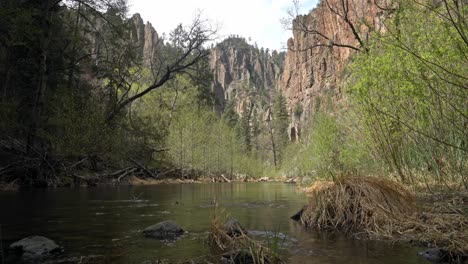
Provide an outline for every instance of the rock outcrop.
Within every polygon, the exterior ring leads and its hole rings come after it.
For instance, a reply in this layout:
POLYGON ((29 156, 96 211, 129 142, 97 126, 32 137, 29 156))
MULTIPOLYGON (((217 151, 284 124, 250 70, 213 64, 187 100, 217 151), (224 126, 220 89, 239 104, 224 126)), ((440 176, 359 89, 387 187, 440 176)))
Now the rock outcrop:
MULTIPOLYGON (((137 13, 127 20, 129 32, 128 39, 124 39, 122 45, 122 52, 125 48, 129 48, 135 51, 135 56, 139 57, 145 67, 151 67, 151 62, 157 54, 160 39, 158 34, 150 22, 145 23, 139 14, 137 13)), ((116 34, 109 24, 100 17, 96 17, 91 25, 88 21, 81 21, 88 30, 85 34, 90 43, 90 47, 89 47, 96 64, 99 64, 100 57, 104 56, 108 47, 103 38, 111 34, 116 34)), ((117 39, 121 38, 120 34, 113 37, 117 39)))
POLYGON ((277 86, 282 68, 280 61, 283 55, 276 52, 271 53, 267 50, 259 49, 247 43, 245 39, 238 37, 230 37, 215 46, 211 51, 210 64, 213 74, 213 84, 212 89, 215 95, 216 109, 219 113, 223 111, 228 101, 233 101, 237 113, 242 113, 243 108, 250 105, 253 100, 254 108, 264 109, 269 105, 270 99, 277 86))
POLYGON ((141 18, 140 14, 136 13, 130 19, 131 38, 134 42, 138 52, 138 54, 142 59, 145 66, 150 67, 150 63, 154 58, 156 54, 157 48, 159 44, 159 37, 157 32, 149 22, 144 23, 143 19, 141 18))
MULTIPOLYGON (((289 112, 293 113, 295 108, 302 109, 300 114, 291 114, 291 131, 300 131, 300 126, 310 115, 319 110, 328 111, 333 111, 334 107, 346 101, 346 97, 344 93, 344 88, 341 82, 345 74, 344 70, 350 56, 357 50, 347 47, 339 47, 334 44, 345 44, 360 49, 364 49, 357 40, 350 27, 343 18, 331 11, 326 1, 322 0, 309 14, 297 17, 293 22, 293 38, 289 39, 287 43, 288 49, 285 61, 283 73, 280 80, 279 89, 288 100, 289 112), (311 32, 316 31, 321 34, 315 34, 311 32), (319 35, 323 34, 326 38, 319 35)), ((342 14, 341 1, 349 2, 349 19, 356 28, 358 34, 363 42, 367 42, 370 31, 383 31, 383 11, 375 5, 375 1, 359 0, 355 1, 339 0, 328 0, 329 5, 342 14)), ((386 3, 381 3, 384 7, 386 3)))

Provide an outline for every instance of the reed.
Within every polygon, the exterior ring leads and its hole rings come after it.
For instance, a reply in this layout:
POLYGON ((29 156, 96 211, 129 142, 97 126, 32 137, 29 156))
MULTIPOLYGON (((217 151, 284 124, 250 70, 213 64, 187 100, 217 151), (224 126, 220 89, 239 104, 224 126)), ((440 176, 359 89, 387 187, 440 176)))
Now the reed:
POLYGON ((265 246, 260 242, 249 237, 248 233, 242 230, 234 235, 230 231, 225 228, 225 224, 229 217, 224 210, 220 210, 219 208, 215 208, 215 211, 212 217, 211 224, 211 231, 207 242, 216 250, 223 252, 223 256, 229 258, 231 262, 236 263, 270 264, 281 264, 285 263, 280 257, 277 251, 265 246))

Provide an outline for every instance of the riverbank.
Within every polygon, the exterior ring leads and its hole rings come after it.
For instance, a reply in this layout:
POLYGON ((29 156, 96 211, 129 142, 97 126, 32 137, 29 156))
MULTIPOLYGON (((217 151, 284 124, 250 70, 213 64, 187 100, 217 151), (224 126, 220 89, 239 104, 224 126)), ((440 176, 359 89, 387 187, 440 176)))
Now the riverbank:
POLYGON ((45 188, 74 187, 85 187, 108 186, 123 186, 128 185, 132 186, 149 185, 172 184, 214 183, 219 182, 229 183, 240 182, 280 182, 292 184, 296 184, 296 178, 292 178, 280 177, 276 178, 264 177, 248 177, 244 175, 228 176, 221 175, 216 177, 208 177, 182 176, 174 174, 169 174, 160 178, 151 177, 139 174, 130 174, 120 178, 111 177, 107 176, 113 173, 95 175, 95 173, 88 173, 89 176, 66 176, 60 181, 52 181, 49 183, 45 183, 39 186, 32 184, 18 184, 18 179, 11 182, 0 182, 0 191, 12 191, 17 190, 22 187, 45 188))

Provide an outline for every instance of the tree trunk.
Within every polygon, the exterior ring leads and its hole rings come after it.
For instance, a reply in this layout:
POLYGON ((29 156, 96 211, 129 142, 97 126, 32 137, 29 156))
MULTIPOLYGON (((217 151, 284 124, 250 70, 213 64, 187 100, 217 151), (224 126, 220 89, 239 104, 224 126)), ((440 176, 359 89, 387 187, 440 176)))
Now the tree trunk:
POLYGON ((273 155, 273 159, 275 168, 277 168, 277 158, 276 147, 274 137, 273 130, 270 122, 267 122, 268 124, 270 134, 272 149, 273 155))
POLYGON ((47 89, 48 81, 48 70, 47 66, 48 60, 48 52, 50 40, 50 26, 51 13, 49 10, 49 6, 50 0, 43 2, 42 9, 42 19, 41 23, 42 35, 40 40, 40 47, 39 70, 38 82, 34 96, 35 97, 34 102, 31 113, 32 121, 28 132, 27 141, 27 152, 30 153, 31 151, 31 147, 37 143, 36 134, 40 121, 42 111, 43 107, 43 101, 44 95, 47 89))

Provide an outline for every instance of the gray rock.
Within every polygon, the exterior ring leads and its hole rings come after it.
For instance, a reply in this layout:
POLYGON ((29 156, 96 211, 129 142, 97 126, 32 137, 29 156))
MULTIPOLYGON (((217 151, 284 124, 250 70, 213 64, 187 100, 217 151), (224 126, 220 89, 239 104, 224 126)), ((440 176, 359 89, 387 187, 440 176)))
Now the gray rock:
POLYGON ((468 256, 464 253, 458 253, 439 248, 433 248, 417 253, 421 256, 427 260, 433 263, 464 263, 468 260, 468 256))
POLYGON ((45 258, 62 253, 63 249, 52 240, 42 236, 31 236, 26 238, 25 238, 14 243, 9 246, 10 251, 14 252, 15 254, 20 256, 24 259, 41 259, 45 258))
MULTIPOLYGON (((256 263, 250 251, 246 250, 237 250, 239 251, 230 252, 225 254, 221 256, 221 263, 224 264, 254 264, 256 263)), ((258 261, 261 263, 270 263, 264 259, 262 260, 264 261, 258 261)))
POLYGON ((164 221, 151 226, 144 229, 143 232, 146 237, 149 237, 159 239, 173 239, 178 237, 184 233, 184 230, 176 223, 174 221, 168 220, 169 221, 164 221))
POLYGON ((240 225, 239 221, 233 218, 232 218, 227 221, 226 222, 223 227, 228 235, 232 237, 239 236, 246 233, 245 229, 240 225))
POLYGON ((304 205, 306 206, 302 206, 304 207, 302 208, 296 213, 290 217, 292 220, 299 221, 301 220, 303 214, 307 207, 307 205, 304 205))

